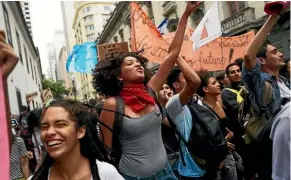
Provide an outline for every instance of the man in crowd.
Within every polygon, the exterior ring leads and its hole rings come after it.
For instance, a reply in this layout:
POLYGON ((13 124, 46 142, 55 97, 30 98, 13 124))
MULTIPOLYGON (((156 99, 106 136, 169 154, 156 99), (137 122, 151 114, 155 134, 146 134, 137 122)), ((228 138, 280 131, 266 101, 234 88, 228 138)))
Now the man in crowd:
POLYGON ((226 75, 230 82, 228 86, 222 90, 222 94, 221 97, 225 112, 229 120, 230 120, 229 125, 229 129, 236 133, 234 139, 236 142, 238 137, 241 137, 240 126, 237 120, 239 108, 241 103, 243 99, 240 95, 240 90, 242 89, 241 84, 242 76, 240 67, 235 63, 232 63, 227 66, 225 71, 226 75))
MULTIPOLYGON (((180 69, 177 68, 173 69, 167 80, 169 85, 174 91, 175 95, 169 99, 166 105, 166 110, 173 123, 175 124, 177 130, 185 140, 185 141, 189 141, 190 137, 190 133, 192 128, 192 118, 191 113, 187 105, 192 99, 195 92, 200 85, 200 78, 192 68, 182 59, 178 59, 177 63, 180 69)), ((205 173, 196 163, 191 156, 185 144, 181 140, 181 149, 180 156, 178 162, 178 171, 182 178, 182 179, 201 178, 205 173)))
MULTIPOLYGON (((283 54, 275 47, 266 40, 268 35, 272 29, 277 23, 280 18, 282 13, 286 12, 289 7, 282 9, 281 13, 276 14, 270 16, 263 26, 256 35, 247 48, 245 53, 243 67, 243 79, 246 86, 250 94, 250 100, 253 107, 256 112, 260 112, 263 102, 263 96, 265 81, 270 82, 273 89, 273 91, 271 103, 266 106, 266 119, 268 119, 268 122, 272 122, 274 114, 280 109, 281 98, 283 97, 290 96, 290 90, 284 82, 284 80, 280 78, 279 73, 282 66, 284 66, 283 54)), ((261 142, 257 144, 256 148, 257 156, 257 164, 259 179, 266 180, 273 179, 271 178, 272 170, 272 143, 269 138, 269 134, 267 132, 263 137, 261 142)), ((273 170, 273 177, 276 172, 280 167, 274 167, 273 170)))

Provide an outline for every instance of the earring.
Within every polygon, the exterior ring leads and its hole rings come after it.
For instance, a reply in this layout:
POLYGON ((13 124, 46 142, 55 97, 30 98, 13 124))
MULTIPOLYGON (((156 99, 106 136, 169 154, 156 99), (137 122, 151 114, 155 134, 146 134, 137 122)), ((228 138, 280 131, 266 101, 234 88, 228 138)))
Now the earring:
POLYGON ((120 81, 123 81, 123 78, 118 77, 119 82, 120 81))

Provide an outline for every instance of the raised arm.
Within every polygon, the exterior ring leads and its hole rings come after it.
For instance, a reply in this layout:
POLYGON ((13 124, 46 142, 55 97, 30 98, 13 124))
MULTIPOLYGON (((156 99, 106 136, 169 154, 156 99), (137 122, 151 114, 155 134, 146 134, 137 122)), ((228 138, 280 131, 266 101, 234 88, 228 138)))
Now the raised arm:
POLYGON ((179 94, 179 98, 182 105, 183 106, 187 104, 193 96, 196 91, 200 85, 201 83, 201 81, 199 77, 195 71, 190 67, 188 63, 180 58, 178 58, 177 63, 185 79, 186 83, 185 87, 182 90, 179 94))
POLYGON ((165 58, 163 63, 160 66, 157 72, 151 79, 148 83, 147 86, 151 88, 157 93, 161 90, 161 89, 172 69, 177 60, 178 56, 180 52, 183 41, 188 18, 192 12, 197 6, 200 3, 194 2, 188 2, 185 10, 180 20, 177 30, 168 50, 168 54, 165 58))
POLYGON ((7 115, 6 119, 7 123, 7 131, 8 133, 10 146, 8 147, 11 147, 12 138, 10 133, 12 128, 10 117, 10 110, 9 101, 8 90, 7 79, 9 75, 12 71, 18 62, 19 58, 17 56, 14 52, 12 48, 6 43, 5 38, 5 34, 3 30, 0 30, 0 66, 2 74, 2 78, 3 82, 5 99, 6 115, 7 115))
MULTIPOLYGON (((276 24, 280 17, 281 16, 277 14, 275 15, 271 15, 268 19, 263 26, 255 36, 247 48, 244 57, 244 63, 245 67, 247 70, 251 70, 255 68, 256 64, 256 55, 262 46, 266 39, 268 35, 276 24)), ((284 13, 290 7, 286 7, 288 8, 283 9, 281 13, 284 13)))

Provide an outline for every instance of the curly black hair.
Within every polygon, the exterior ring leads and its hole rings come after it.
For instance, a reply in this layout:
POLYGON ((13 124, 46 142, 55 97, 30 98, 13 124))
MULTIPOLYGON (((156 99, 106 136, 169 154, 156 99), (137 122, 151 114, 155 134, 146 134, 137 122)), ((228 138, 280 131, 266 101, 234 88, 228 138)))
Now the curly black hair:
MULTIPOLYGON (((80 102, 68 100, 53 100, 50 104, 43 112, 42 116, 45 114, 47 109, 51 107, 61 107, 65 109, 69 114, 72 120, 76 121, 76 127, 77 129, 83 126, 86 126, 86 132, 84 137, 80 141, 81 155, 88 159, 90 163, 90 168, 93 180, 100 180, 96 159, 107 162, 111 162, 110 153, 109 155, 110 150, 106 147, 98 137, 98 133, 96 127, 98 121, 100 120, 95 116, 87 112, 88 107, 84 105, 80 102)), ((39 180, 48 179, 48 172, 51 167, 56 161, 47 153, 40 168, 36 171, 32 179, 33 180, 39 180)))
POLYGON ((130 56, 135 58, 140 62, 142 67, 144 67, 145 77, 144 84, 146 84, 150 79, 152 74, 151 73, 146 67, 148 60, 145 58, 133 52, 129 52, 127 53, 120 53, 120 55, 112 58, 107 58, 104 60, 99 62, 93 70, 93 78, 92 82, 94 87, 98 94, 103 95, 106 97, 114 96, 118 96, 122 88, 122 81, 118 80, 118 77, 120 73, 121 69, 121 65, 125 58, 130 56))

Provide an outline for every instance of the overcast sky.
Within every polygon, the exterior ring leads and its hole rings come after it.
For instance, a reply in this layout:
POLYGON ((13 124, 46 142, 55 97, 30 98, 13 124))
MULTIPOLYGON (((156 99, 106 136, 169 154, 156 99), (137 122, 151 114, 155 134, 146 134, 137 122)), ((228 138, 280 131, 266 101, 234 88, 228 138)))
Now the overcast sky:
POLYGON ((55 30, 63 29, 63 25, 61 9, 61 5, 60 1, 38 0, 32 0, 31 2, 30 0, 31 10, 31 15, 32 25, 33 37, 35 45, 39 48, 43 74, 47 75, 48 67, 48 54, 46 45, 51 42, 53 41, 54 34, 55 30))

